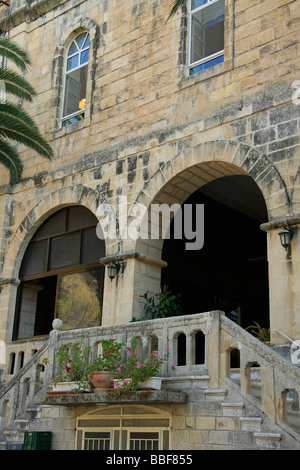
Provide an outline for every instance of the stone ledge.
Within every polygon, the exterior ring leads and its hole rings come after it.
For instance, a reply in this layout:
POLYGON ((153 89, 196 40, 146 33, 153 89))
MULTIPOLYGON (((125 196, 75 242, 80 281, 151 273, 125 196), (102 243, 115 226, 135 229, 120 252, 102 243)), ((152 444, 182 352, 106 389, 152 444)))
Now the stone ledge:
POLYGON ((160 390, 149 390, 145 391, 136 391, 128 392, 118 395, 114 392, 88 393, 74 393, 49 395, 42 404, 47 405, 54 405, 65 406, 92 405, 94 406, 100 403, 126 403, 130 404, 137 403, 165 404, 170 403, 187 403, 188 399, 187 394, 180 392, 160 390))

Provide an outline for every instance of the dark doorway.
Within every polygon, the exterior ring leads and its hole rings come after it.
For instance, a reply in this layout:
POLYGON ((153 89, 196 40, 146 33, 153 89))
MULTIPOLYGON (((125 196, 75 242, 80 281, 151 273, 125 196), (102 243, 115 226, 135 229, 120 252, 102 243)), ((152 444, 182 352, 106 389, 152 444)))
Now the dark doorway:
POLYGON ((164 242, 162 257, 169 265, 162 270, 162 285, 167 284, 174 293, 181 293, 184 314, 198 313, 213 310, 223 310, 228 317, 233 310, 236 314, 236 320, 241 326, 246 327, 256 321, 263 326, 269 326, 269 298, 267 248, 266 234, 260 230, 260 224, 267 221, 267 214, 265 202, 259 189, 251 177, 239 175, 225 177, 212 181, 191 195, 185 202, 183 209, 185 204, 204 204, 204 245, 202 249, 197 251, 186 251, 185 246, 186 240, 173 240, 172 235, 172 226, 170 232, 170 239, 164 242))

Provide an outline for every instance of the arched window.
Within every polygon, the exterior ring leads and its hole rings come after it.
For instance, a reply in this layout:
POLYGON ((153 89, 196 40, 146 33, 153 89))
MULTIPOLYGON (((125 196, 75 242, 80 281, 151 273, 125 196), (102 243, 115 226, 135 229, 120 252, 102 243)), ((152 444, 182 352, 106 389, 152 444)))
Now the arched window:
POLYGON ((49 334, 52 328, 52 322, 54 318, 60 318, 63 323, 63 329, 72 329, 96 326, 100 325, 103 283, 103 269, 99 264, 99 259, 105 255, 105 248, 104 241, 99 239, 96 234, 97 218, 87 209, 81 206, 71 206, 58 211, 45 221, 33 236, 24 255, 20 271, 20 277, 21 283, 19 287, 14 332, 14 339, 49 334))
POLYGON ((64 100, 62 114, 62 123, 63 127, 69 125, 73 122, 76 122, 84 118, 86 101, 87 79, 87 75, 90 38, 88 33, 84 32, 77 36, 70 45, 67 56, 65 77, 64 94, 64 100))

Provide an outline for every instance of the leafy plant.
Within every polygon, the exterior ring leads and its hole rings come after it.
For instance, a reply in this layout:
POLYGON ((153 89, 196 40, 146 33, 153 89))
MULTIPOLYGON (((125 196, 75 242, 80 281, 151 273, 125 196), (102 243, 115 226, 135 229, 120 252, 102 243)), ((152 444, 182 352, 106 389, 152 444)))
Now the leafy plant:
POLYGON ((169 15, 168 20, 174 16, 180 7, 180 6, 184 5, 185 0, 175 0, 173 4, 169 15))
POLYGON ((92 363, 90 369, 91 372, 98 371, 105 371, 115 372, 119 367, 122 362, 122 349, 125 345, 125 343, 120 343, 116 341, 112 340, 108 340, 104 339, 104 340, 97 341, 96 345, 97 344, 101 344, 102 348, 102 351, 96 358, 92 363))
POLYGON ((249 332, 251 333, 259 339, 260 341, 265 342, 266 342, 270 341, 270 328, 266 328, 262 327, 257 323, 259 322, 254 322, 254 324, 247 327, 246 326, 246 330, 248 330, 253 329, 249 332))
MULTIPOLYGON (((56 353, 56 375, 50 380, 54 385, 59 382, 76 382, 78 389, 83 388, 85 380, 87 379, 89 366, 91 355, 91 346, 83 347, 83 342, 81 339, 80 341, 72 342, 62 345, 60 347, 56 353)), ((49 360, 42 361, 47 364, 49 360)))
MULTIPOLYGON (((22 144, 34 150, 39 154, 49 159, 53 158, 53 151, 49 144, 42 136, 37 126, 29 114, 18 105, 6 100, 6 93, 10 93, 16 98, 20 100, 31 102, 36 94, 30 83, 20 74, 11 68, 1 64, 0 69, 0 81, 2 96, 0 102, 0 163, 9 169, 10 173, 10 184, 14 184, 19 181, 21 176, 23 167, 22 162, 15 148, 16 143, 22 144)), ((10 60, 15 65, 23 72, 27 70, 30 64, 30 60, 26 52, 16 44, 10 40, 5 38, 0 38, 0 57, 10 60)))
POLYGON ((168 284, 161 287, 161 292, 150 297, 148 297, 148 292, 144 294, 144 298, 146 299, 146 303, 144 307, 144 311, 146 315, 146 319, 162 318, 180 315, 182 314, 182 310, 181 303, 180 294, 175 295, 170 292, 168 284))
POLYGON ((137 346, 137 339, 133 337, 131 347, 127 347, 128 358, 125 364, 121 363, 114 378, 124 379, 123 385, 116 388, 116 391, 120 393, 131 390, 136 390, 141 382, 148 378, 156 375, 160 367, 169 356, 168 348, 164 348, 166 352, 163 357, 159 358, 157 352, 152 352, 150 356, 144 361, 136 350, 137 346))

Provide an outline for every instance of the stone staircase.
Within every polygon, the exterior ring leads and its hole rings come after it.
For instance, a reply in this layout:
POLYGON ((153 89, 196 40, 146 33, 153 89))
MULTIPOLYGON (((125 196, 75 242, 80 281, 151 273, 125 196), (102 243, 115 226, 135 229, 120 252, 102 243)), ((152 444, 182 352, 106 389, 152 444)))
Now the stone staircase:
MULTIPOLYGON (((83 336, 86 342, 91 345, 100 337, 113 337, 118 341, 128 341, 140 335, 146 351, 148 346, 148 339, 157 335, 161 353, 167 345, 170 350, 170 364, 176 364, 177 345, 174 339, 183 332, 191 343, 187 342, 185 366, 163 366, 160 376, 163 377, 163 389, 172 392, 180 392, 185 395, 187 404, 185 416, 186 428, 191 426, 195 416, 197 417, 197 431, 202 430, 207 439, 197 443, 198 447, 210 449, 287 449, 296 450, 300 449, 300 424, 298 399, 300 391, 300 373, 299 369, 268 347, 258 341, 219 312, 143 322, 82 330, 76 333, 76 339, 73 332, 52 332, 47 343, 23 367, 12 379, 0 385, 0 449, 20 448, 24 440, 24 431, 46 430, 45 423, 47 419, 47 430, 57 417, 57 408, 63 405, 72 406, 72 398, 69 403, 47 402, 47 387, 54 370, 47 370, 38 376, 42 386, 38 388, 33 384, 37 377, 37 368, 46 355, 51 363, 60 342, 74 340, 83 336), (204 364, 193 364, 193 356, 195 333, 198 329, 205 333, 206 358, 204 364), (240 366, 234 369, 230 367, 230 352, 237 348, 240 353, 240 366), (11 407, 11 419, 6 419, 3 412, 4 401, 11 407), (25 396, 22 387, 26 382, 26 391, 25 396)), ((81 394, 80 398, 76 398, 75 406, 97 406, 97 394, 81 394)))

